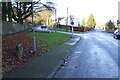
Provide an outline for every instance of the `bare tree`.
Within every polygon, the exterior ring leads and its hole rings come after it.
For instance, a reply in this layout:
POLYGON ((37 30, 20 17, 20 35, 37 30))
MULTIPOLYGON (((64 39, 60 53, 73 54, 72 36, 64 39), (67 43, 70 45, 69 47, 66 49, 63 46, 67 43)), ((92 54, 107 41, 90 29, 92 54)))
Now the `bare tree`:
MULTIPOLYGON (((2 5, 3 10, 1 11, 3 11, 3 15, 4 15, 2 19, 5 21, 6 21, 7 15, 6 17, 7 12, 6 14, 7 10, 9 10, 8 13, 8 18, 10 22, 13 18, 15 22, 16 20, 18 24, 19 23, 23 24, 23 21, 27 18, 32 14, 32 2, 26 2, 16 1, 18 2, 13 2, 13 4, 10 2, 3 2, 2 5), (5 5, 8 4, 7 6, 5 5)), ((43 3, 39 0, 38 1, 34 1, 33 4, 35 7, 34 8, 34 12, 40 12, 46 10, 54 11, 54 7, 50 5, 53 5, 52 1, 50 4, 50 1, 48 5, 48 3, 45 4, 43 3)))

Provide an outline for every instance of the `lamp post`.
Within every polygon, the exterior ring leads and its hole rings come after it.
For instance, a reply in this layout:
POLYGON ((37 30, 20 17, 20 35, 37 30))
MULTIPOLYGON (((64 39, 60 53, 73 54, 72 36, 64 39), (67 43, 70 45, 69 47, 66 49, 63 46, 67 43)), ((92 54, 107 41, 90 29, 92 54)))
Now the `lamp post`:
POLYGON ((33 53, 36 54, 36 37, 34 35, 35 32, 34 27, 34 9, 33 0, 32 1, 32 28, 33 26, 32 34, 33 46, 33 53))
POLYGON ((56 8, 54 8, 55 10, 55 33, 56 31, 56 23, 57 17, 56 12, 56 8))
POLYGON ((56 19, 57 17, 56 12, 56 8, 55 11, 55 22, 56 24, 56 19))

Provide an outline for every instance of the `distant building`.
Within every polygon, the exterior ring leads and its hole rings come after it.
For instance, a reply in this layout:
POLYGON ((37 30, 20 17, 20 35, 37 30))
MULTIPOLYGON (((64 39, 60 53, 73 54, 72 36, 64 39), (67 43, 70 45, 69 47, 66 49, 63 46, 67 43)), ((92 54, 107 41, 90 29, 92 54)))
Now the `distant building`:
POLYGON ((57 21, 59 23, 57 24, 66 25, 66 22, 65 17, 59 17, 57 21))
POLYGON ((105 31, 106 31, 107 27, 106 26, 107 22, 106 22, 101 25, 97 27, 95 27, 95 29, 99 29, 105 31))
MULTIPOLYGON (((71 20, 69 16, 68 18, 68 21, 67 21, 67 17, 59 17, 57 21, 58 22, 59 20, 59 24, 63 25, 67 25, 65 24, 68 22, 68 25, 72 25, 70 24, 71 20)), ((79 24, 78 19, 74 18, 73 23, 74 21, 74 26, 80 26, 80 22, 79 24)))

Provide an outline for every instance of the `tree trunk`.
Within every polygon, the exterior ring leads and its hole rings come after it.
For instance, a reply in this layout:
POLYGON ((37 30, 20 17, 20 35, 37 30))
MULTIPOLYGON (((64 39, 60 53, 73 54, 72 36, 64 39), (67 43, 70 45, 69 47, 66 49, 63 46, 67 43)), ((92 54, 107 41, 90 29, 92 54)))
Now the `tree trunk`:
POLYGON ((8 2, 8 18, 9 22, 12 22, 12 6, 11 2, 8 2))
POLYGON ((17 12, 16 10, 17 16, 18 18, 18 2, 16 2, 17 6, 17 12))
POLYGON ((7 18, 6 16, 7 12, 6 14, 7 10, 6 7, 7 9, 6 4, 6 2, 2 2, 2 20, 5 21, 6 21, 6 17, 7 18))
POLYGON ((22 3, 20 2, 18 3, 17 1, 17 15, 18 19, 17 23, 23 24, 22 13, 22 8, 21 10, 22 6, 22 3))
MULTIPOLYGON (((27 2, 24 2, 23 7, 24 12, 23 10, 24 14, 26 11, 26 9, 27 5, 26 7, 27 2)), ((25 25, 27 22, 25 18, 25 20, 25 25)), ((25 15, 26 17, 26 14, 25 15)))
POLYGON ((23 19, 20 19, 19 22, 21 24, 23 24, 23 19))

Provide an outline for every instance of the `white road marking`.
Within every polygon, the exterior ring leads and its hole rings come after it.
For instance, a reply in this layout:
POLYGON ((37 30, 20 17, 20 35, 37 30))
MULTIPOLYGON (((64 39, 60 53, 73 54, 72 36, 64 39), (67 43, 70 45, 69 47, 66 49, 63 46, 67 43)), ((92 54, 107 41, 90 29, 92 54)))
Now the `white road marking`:
POLYGON ((78 42, 71 42, 67 43, 65 43, 63 44, 70 45, 74 45, 78 42))
POLYGON ((83 52, 77 51, 74 52, 77 53, 81 53, 83 52))
POLYGON ((115 42, 112 41, 112 43, 119 47, 120 47, 120 45, 115 43, 115 42))

